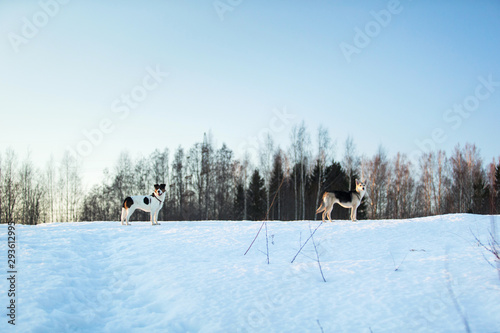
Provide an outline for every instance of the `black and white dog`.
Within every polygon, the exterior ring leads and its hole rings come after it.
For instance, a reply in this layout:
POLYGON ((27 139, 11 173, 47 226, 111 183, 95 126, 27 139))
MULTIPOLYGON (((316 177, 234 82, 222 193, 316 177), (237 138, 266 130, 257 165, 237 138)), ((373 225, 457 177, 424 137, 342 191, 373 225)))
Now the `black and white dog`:
POLYGON ((325 192, 322 199, 322 202, 319 208, 317 209, 316 214, 323 212, 322 217, 322 221, 325 222, 325 215, 331 223, 331 212, 333 207, 336 203, 345 208, 351 208, 351 219, 353 222, 356 221, 357 209, 361 203, 362 199, 366 192, 366 185, 364 181, 361 182, 356 179, 356 190, 348 192, 342 191, 325 192))
POLYGON ((151 225, 159 225, 157 220, 158 214, 163 205, 166 191, 166 184, 154 185, 155 191, 150 195, 143 195, 127 197, 124 201, 122 207, 121 220, 121 224, 124 225, 124 220, 126 225, 130 225, 129 223, 129 219, 133 212, 137 209, 142 210, 146 212, 150 212, 151 220, 151 225))

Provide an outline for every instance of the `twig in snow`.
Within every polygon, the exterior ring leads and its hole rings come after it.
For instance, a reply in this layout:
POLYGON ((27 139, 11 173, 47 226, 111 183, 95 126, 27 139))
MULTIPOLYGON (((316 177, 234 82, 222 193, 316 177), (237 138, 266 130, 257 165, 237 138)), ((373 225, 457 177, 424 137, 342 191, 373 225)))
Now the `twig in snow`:
POLYGON ((291 263, 293 263, 298 255, 307 243, 309 240, 310 239, 312 238, 314 234, 321 225, 322 224, 324 223, 322 222, 320 222, 313 232, 311 234, 307 240, 305 242, 300 248, 299 250, 292 260, 291 263))
MULTIPOLYGON (((496 237, 496 231, 495 218, 493 215, 491 218, 491 229, 489 232, 489 236, 488 243, 484 244, 474 233, 471 229, 469 229, 475 240, 477 245, 483 247, 486 251, 491 253, 494 257, 497 264, 500 262, 500 245, 496 237)), ((499 274, 500 279, 500 273, 499 266, 495 267, 486 256, 482 253, 483 257, 493 268, 497 269, 499 274)))
POLYGON ((317 320, 317 323, 319 327, 320 328, 322 333, 324 333, 323 327, 321 325, 319 320, 317 320))
POLYGON ((460 316, 464 325, 466 332, 469 333, 471 332, 467 317, 466 316, 462 311, 462 310, 459 304, 451 286, 451 284, 448 280, 448 285, 447 287, 455 307, 455 308, 460 316))
POLYGON ((245 255, 246 255, 254 243, 260 233, 260 232, 266 221, 263 221, 263 222, 260 227, 256 235, 248 248, 244 254, 245 255))
POLYGON ((396 264, 394 258, 392 254, 392 252, 390 252, 391 257, 393 262, 394 267, 396 267, 396 264))
POLYGON ((490 233, 490 238, 488 241, 488 245, 483 244, 475 235, 475 238, 479 245, 483 247, 486 250, 494 255, 497 260, 500 260, 500 246, 491 232, 490 233))
POLYGON ((448 270, 448 263, 446 260, 445 267, 448 278, 447 279, 447 288, 454 305, 457 312, 461 318, 465 328, 465 331, 468 333, 472 332, 471 331, 467 318, 459 304, 456 296, 453 290, 451 283, 451 274, 448 270))
POLYGON ((402 265, 409 253, 408 251, 405 256, 398 266, 396 268, 396 264, 394 258, 392 254, 392 252, 390 252, 391 257, 393 261, 395 268, 394 272, 395 271, 398 271, 401 265, 402 265))
POLYGON ((321 274, 324 282, 326 282, 326 280, 323 273, 320 261, 319 256, 315 242, 313 236, 312 230, 309 222, 309 227, 311 235, 311 239, 313 243, 316 255, 317 261, 319 268, 321 274))
POLYGON ((268 222, 265 222, 266 238, 266 244, 267 260, 267 264, 270 264, 269 255, 268 237, 267 223, 268 222))
MULTIPOLYGON (((274 204, 276 197, 279 192, 280 189, 283 184, 285 177, 284 175, 282 179, 282 180, 274 196, 270 206, 266 213, 266 216, 257 233, 255 237, 248 248, 244 254, 245 255, 246 255, 254 243, 261 231, 263 226, 265 225, 266 227, 266 245, 268 241, 267 234, 267 222, 270 210, 274 204)), ((269 263, 269 249, 268 251, 268 265, 269 263)))
MULTIPOLYGON (((263 221, 263 222, 257 234, 250 245, 246 252, 243 254, 246 255, 250 249, 260 233, 260 230, 261 232, 263 226, 265 225, 266 235, 266 244, 267 254, 266 252, 267 257, 267 261, 268 265, 270 263, 269 256, 268 236, 267 227, 267 221, 263 221)), ((263 252, 262 250, 261 252, 263 252)))

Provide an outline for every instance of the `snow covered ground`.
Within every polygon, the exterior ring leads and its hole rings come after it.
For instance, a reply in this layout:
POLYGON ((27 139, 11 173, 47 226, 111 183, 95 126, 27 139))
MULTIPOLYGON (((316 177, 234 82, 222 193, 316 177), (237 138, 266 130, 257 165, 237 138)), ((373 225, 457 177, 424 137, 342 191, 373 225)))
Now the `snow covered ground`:
MULTIPOLYGON (((487 243, 493 217, 459 214, 407 220, 345 221, 323 224, 314 235, 326 283, 322 279, 312 241, 308 242, 293 264, 289 263, 318 222, 268 222, 270 264, 267 264, 265 229, 259 236, 247 255, 243 255, 260 227, 261 222, 164 222, 159 226, 136 222, 122 227, 119 222, 73 223, 57 223, 34 226, 17 225, 17 303, 16 332, 27 332, 302 332, 465 332, 467 324, 471 332, 500 332, 500 282, 492 255, 476 244, 474 234, 487 243)), ((7 226, 1 225, 1 251, 5 259, 2 274, 7 272, 7 226)), ((7 313, 9 281, 2 277, 0 284, 2 310, 7 313)), ((4 313, 0 328, 2 332, 13 330, 4 313)))

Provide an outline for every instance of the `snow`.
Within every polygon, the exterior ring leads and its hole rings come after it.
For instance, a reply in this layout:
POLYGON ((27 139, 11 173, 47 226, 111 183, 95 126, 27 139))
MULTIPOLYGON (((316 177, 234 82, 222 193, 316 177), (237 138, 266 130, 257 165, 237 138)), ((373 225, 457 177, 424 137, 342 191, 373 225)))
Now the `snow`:
MULTIPOLYGON (((465 332, 467 324, 472 332, 500 332, 500 283, 493 256, 477 244, 474 235, 487 244, 493 217, 463 214, 404 220, 340 221, 322 224, 314 236, 326 282, 322 281, 312 240, 308 242, 292 265, 291 261, 318 221, 267 222, 270 264, 267 264, 265 228, 260 234, 247 255, 243 255, 259 229, 261 222, 240 221, 164 222, 159 226, 136 222, 124 227, 118 222, 53 223, 35 226, 16 225, 18 263, 16 332, 29 332, 304 332, 465 332)), ((8 281, 2 277, 0 284, 2 307, 6 314, 8 281)), ((6 226, 1 224, 1 253, 7 253, 6 226)), ((12 330, 4 313, 0 331, 12 330)))

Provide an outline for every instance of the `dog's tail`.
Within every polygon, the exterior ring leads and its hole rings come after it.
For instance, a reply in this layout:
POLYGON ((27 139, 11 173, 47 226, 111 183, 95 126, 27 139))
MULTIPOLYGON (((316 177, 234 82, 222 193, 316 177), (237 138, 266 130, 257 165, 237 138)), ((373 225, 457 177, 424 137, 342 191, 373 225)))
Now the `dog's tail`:
POLYGON ((122 208, 126 209, 130 208, 133 204, 134 202, 132 198, 131 197, 127 197, 124 201, 122 205, 122 208))
POLYGON ((318 214, 326 210, 325 199, 326 194, 327 196, 327 192, 325 192, 322 198, 322 201, 320 207, 316 210, 316 214, 318 214))

